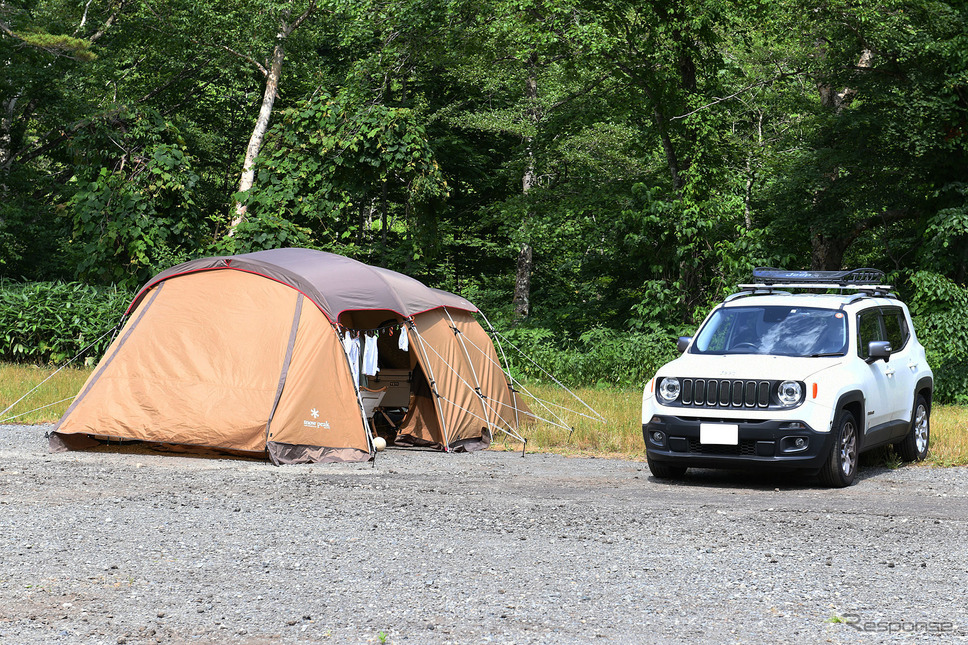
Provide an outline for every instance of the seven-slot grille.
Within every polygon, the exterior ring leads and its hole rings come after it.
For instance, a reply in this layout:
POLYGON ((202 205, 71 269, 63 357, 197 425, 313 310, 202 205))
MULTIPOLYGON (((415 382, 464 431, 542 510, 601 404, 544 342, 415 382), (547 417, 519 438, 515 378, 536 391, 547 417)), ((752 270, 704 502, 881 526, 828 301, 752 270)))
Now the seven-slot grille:
POLYGON ((681 380, 681 390, 680 401, 682 405, 694 407, 765 408, 770 407, 772 382, 768 381, 717 379, 698 379, 686 378, 681 380))

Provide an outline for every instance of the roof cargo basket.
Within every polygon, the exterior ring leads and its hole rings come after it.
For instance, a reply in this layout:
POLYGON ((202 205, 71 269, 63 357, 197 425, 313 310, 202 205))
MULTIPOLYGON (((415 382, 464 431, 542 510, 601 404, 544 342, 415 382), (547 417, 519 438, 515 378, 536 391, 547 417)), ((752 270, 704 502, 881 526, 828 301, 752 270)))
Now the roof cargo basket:
POLYGON ((841 286, 882 285, 884 281, 884 272, 878 269, 866 268, 838 271, 821 271, 801 270, 789 271, 780 269, 759 267, 753 270, 753 279, 768 285, 779 283, 790 284, 835 284, 841 286))
POLYGON ((754 284, 739 284, 741 292, 731 295, 728 299, 758 294, 777 293, 789 293, 777 290, 786 289, 821 291, 838 290, 842 292, 846 290, 853 290, 860 293, 858 297, 877 296, 893 298, 890 285, 884 283, 884 274, 881 270, 868 268, 838 271, 785 270, 781 269, 758 267, 753 270, 754 284))

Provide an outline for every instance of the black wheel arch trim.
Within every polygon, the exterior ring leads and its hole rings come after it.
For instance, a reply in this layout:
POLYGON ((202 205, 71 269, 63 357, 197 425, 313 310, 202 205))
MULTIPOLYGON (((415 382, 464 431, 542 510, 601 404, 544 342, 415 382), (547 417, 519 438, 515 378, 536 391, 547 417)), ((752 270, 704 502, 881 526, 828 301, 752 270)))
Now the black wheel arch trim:
POLYGON ((915 387, 914 397, 916 401, 918 395, 925 392, 928 394, 925 397, 929 409, 929 411, 932 403, 933 393, 933 376, 923 376, 917 383, 915 387))
POLYGON ((860 412, 854 420, 856 425, 857 441, 857 446, 858 454, 864 450, 864 440, 866 436, 864 429, 866 426, 866 398, 862 390, 851 390, 841 395, 837 401, 831 420, 830 432, 832 433, 836 431, 834 424, 841 410, 844 410, 849 404, 855 404, 859 407, 860 412))
MULTIPOLYGON (((863 425, 866 413, 866 398, 862 390, 852 390, 841 395, 838 400, 834 408, 834 415, 849 404, 854 403, 858 404, 860 408, 860 418, 854 420, 859 424, 863 425)), ((833 418, 830 422, 833 423, 833 418)))

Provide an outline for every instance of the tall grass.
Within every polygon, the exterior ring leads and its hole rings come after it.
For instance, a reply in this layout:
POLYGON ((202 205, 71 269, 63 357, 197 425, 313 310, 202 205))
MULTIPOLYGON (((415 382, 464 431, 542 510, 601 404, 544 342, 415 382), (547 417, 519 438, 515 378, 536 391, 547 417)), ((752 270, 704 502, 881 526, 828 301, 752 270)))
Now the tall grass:
POLYGON ((45 424, 57 421, 80 390, 92 370, 82 368, 78 369, 70 368, 62 370, 45 382, 53 373, 54 369, 18 364, 0 364, 0 412, 8 410, 0 415, 0 424, 45 424), (24 396, 22 401, 9 410, 6 409, 24 396), (38 385, 37 389, 28 394, 38 385))
POLYGON ((936 405, 932 407, 930 447, 928 461, 933 464, 945 466, 968 464, 968 405, 950 405, 944 406, 936 405))
MULTIPOLYGON (((527 449, 568 454, 588 454, 635 459, 644 458, 644 445, 641 430, 641 390, 609 388, 577 388, 574 393, 604 417, 605 422, 594 421, 572 413, 559 413, 568 427, 575 427, 573 432, 542 421, 521 430, 528 440, 527 449)), ((927 463, 940 466, 968 465, 968 405, 936 405, 932 407, 930 452, 927 463)), ((528 390, 538 398, 578 411, 583 407, 566 391, 556 386, 540 385, 528 385, 528 390)), ((504 436, 497 436, 495 443, 497 449, 521 450, 522 444, 504 436)), ((546 410, 528 401, 538 417, 551 418, 546 410)))
MULTIPOLYGON (((572 390, 580 401, 562 387, 543 384, 528 384, 527 389, 536 398, 523 397, 539 421, 521 428, 521 432, 528 441, 527 450, 551 451, 567 454, 606 454, 618 457, 644 456, 641 429, 641 389, 607 387, 579 388, 572 390), (596 412, 604 419, 598 420, 596 412)), ((501 434, 495 438, 496 447, 517 450, 522 448, 521 443, 501 434)))
MULTIPOLYGON (((535 415, 544 420, 522 428, 521 433, 528 439, 527 450, 574 455, 590 455, 634 459, 644 459, 644 446, 641 431, 641 389, 611 387, 577 388, 573 390, 583 403, 562 387, 545 384, 528 384, 528 389, 537 399, 527 400, 535 415), (600 414, 605 421, 596 420, 596 414, 588 410, 584 403, 600 414)), ((79 391, 92 370, 88 369, 65 369, 57 374, 11 410, 0 416, 0 423, 39 424, 56 422, 79 391)), ((968 465, 968 405, 933 405, 931 421, 931 446, 927 463, 940 466, 968 465)), ((52 374, 52 369, 12 364, 0 364, 0 412, 52 374)), ((520 442, 499 433, 495 438, 494 449, 522 450, 520 442)))

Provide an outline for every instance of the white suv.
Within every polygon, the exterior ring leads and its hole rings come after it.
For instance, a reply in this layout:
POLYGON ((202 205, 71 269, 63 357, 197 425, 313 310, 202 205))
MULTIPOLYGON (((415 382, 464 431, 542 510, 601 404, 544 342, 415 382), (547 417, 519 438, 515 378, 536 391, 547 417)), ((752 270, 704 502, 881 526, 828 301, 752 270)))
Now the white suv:
POLYGON ((680 357, 663 366, 644 389, 642 412, 643 431, 649 467, 656 478, 680 478, 688 467, 805 469, 818 473, 822 483, 836 488, 850 485, 855 477, 860 452, 891 443, 904 461, 923 460, 927 454, 933 378, 907 309, 883 283, 883 272, 867 269, 848 271, 783 271, 775 269, 755 269, 753 281, 712 310, 694 337, 679 338, 680 357))

